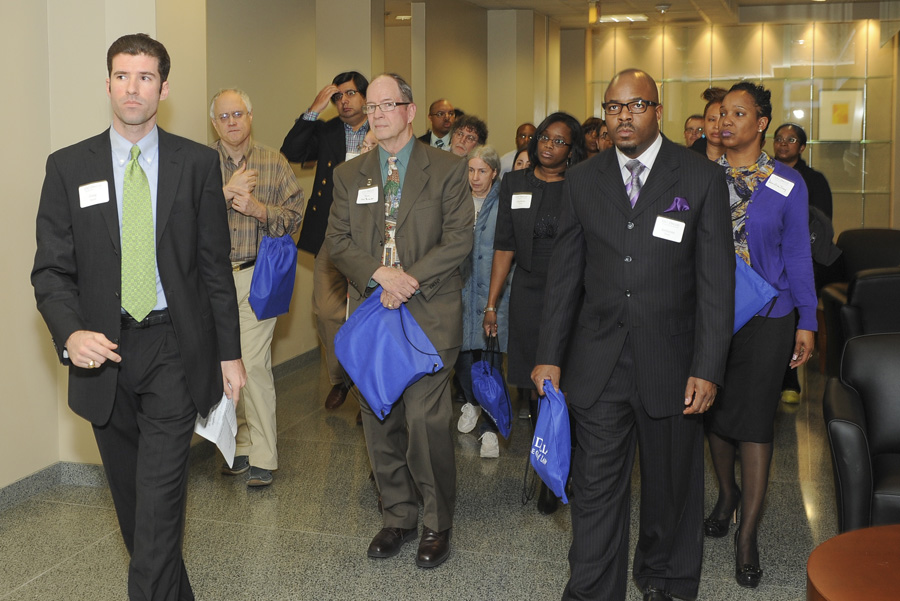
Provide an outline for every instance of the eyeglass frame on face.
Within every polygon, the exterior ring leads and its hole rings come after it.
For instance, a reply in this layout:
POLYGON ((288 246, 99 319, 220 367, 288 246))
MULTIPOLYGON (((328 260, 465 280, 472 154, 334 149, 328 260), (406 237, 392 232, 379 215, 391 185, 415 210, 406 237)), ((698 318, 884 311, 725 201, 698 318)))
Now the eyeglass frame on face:
POLYGON ((604 102, 601 105, 607 115, 616 115, 620 114, 623 108, 627 108, 630 114, 644 114, 648 108, 655 106, 661 106, 659 102, 651 101, 642 99, 638 99, 630 102, 604 102), (636 108, 641 105, 645 106, 642 110, 636 108))
POLYGON ((524 134, 517 134, 516 138, 521 139, 526 139, 530 142, 534 137, 534 135, 524 134))
POLYGON ((383 113, 392 112, 399 106, 404 106, 412 104, 412 102, 402 102, 389 101, 378 104, 371 103, 367 104, 364 104, 362 108, 364 114, 374 114, 376 110, 380 108, 383 113))
POLYGON ((349 89, 343 92, 339 91, 334 93, 330 98, 331 102, 336 103, 341 100, 344 95, 348 95, 348 98, 352 98, 361 93, 357 90, 349 89))
POLYGON ((567 142, 561 138, 557 138, 551 139, 542 133, 540 136, 537 136, 538 143, 542 143, 551 142, 551 145, 556 148, 561 148, 567 146, 572 146, 572 143, 567 142))
POLYGON ((773 141, 780 144, 783 143, 791 144, 795 144, 799 142, 799 138, 793 137, 785 138, 780 136, 776 136, 773 141))
POLYGON ((453 133, 453 137, 459 137, 467 142, 472 143, 478 143, 478 135, 468 134, 462 128, 453 133))
POLYGON ((449 111, 439 111, 435 113, 429 113, 429 116, 433 117, 437 117, 442 119, 446 116, 451 118, 455 118, 455 113, 454 109, 449 111))
POLYGON ((690 132, 692 133, 695 132, 702 134, 704 130, 705 129, 701 126, 702 127, 692 128, 685 128, 684 131, 685 133, 690 132))
POLYGON ((227 123, 231 117, 236 121, 240 120, 245 116, 250 114, 250 111, 232 111, 234 112, 217 114, 216 117, 221 123, 227 123))

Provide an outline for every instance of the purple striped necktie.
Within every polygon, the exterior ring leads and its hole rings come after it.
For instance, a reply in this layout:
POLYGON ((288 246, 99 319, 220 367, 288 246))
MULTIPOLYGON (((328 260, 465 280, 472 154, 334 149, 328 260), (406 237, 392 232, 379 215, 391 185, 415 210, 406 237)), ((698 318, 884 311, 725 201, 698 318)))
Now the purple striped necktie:
POLYGON ((625 167, 630 171, 631 176, 626 186, 626 190, 632 208, 634 207, 639 196, 642 186, 640 176, 645 168, 645 167, 640 161, 633 159, 626 162, 625 167))

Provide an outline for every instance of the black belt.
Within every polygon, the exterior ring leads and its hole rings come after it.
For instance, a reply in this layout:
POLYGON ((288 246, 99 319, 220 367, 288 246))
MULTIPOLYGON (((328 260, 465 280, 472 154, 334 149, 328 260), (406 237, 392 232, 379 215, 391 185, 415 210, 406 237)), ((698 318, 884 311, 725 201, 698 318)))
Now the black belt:
POLYGON ((234 272, 240 271, 254 266, 257 259, 255 259, 244 262, 238 263, 232 263, 232 268, 234 272))
POLYGON ((121 317, 121 330, 140 329, 144 329, 153 326, 171 322, 167 308, 150 312, 143 320, 137 321, 127 313, 123 313, 121 317))

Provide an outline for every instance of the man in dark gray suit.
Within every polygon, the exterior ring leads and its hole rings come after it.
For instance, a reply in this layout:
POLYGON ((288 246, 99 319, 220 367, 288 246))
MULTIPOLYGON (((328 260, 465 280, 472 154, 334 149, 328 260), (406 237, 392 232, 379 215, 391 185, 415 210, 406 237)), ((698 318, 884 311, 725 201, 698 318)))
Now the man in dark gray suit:
POLYGON ((575 421, 578 444, 573 457, 573 541, 569 556, 571 573, 564 600, 625 599, 630 513, 630 480, 636 444, 640 445, 641 491, 640 530, 632 573, 646 600, 691 599, 697 596, 702 553, 703 451, 702 415, 712 404, 723 375, 733 324, 734 264, 728 196, 721 168, 661 136, 657 122, 663 114, 654 80, 641 70, 619 72, 606 91, 604 106, 609 132, 616 146, 577 166, 567 175, 558 233, 550 266, 540 340, 532 378, 542 393, 545 378, 560 389, 561 365, 565 367, 562 382, 575 421), (585 299, 579 313, 576 302, 583 288, 585 299))
POLYGON ((379 75, 369 86, 365 110, 380 147, 340 166, 335 172, 334 198, 325 242, 334 263, 348 277, 351 312, 380 285, 382 289, 380 300, 384 307, 397 310, 404 303, 440 354, 444 368, 411 384, 382 422, 365 403, 361 403, 363 425, 374 476, 383 501, 383 526, 368 548, 369 558, 389 558, 399 553, 403 545, 416 537, 418 517, 417 489, 424 501, 423 529, 416 560, 418 567, 438 567, 449 555, 456 490, 454 445, 449 426, 452 412, 448 378, 462 343, 462 280, 458 268, 473 247, 474 208, 466 174, 467 163, 454 155, 423 144, 413 137, 412 122, 417 111, 408 84, 396 74, 379 75))
POLYGON ((131 556, 127 595, 133 600, 182 601, 194 599, 182 557, 189 449, 197 414, 205 415, 224 393, 235 402, 246 380, 241 354, 238 310, 229 257, 230 243, 218 156, 214 150, 164 131, 156 126, 158 103, 168 95, 169 56, 164 46, 143 33, 118 38, 109 48, 107 90, 113 113, 112 127, 99 135, 53 153, 48 159, 37 219, 37 248, 32 275, 37 305, 49 329, 61 361, 69 366, 68 395, 71 409, 92 423, 125 544, 131 556))

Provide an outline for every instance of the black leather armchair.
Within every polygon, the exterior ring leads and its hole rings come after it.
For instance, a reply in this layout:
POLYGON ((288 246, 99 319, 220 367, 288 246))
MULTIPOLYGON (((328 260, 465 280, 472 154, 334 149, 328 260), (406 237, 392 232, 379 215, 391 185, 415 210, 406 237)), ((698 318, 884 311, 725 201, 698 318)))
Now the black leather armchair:
POLYGON ((826 386, 823 411, 827 434, 832 454, 839 531, 843 532, 871 526, 900 523, 900 333, 859 336, 848 340, 841 364, 841 378, 830 378, 826 386))
MULTIPOLYGON (((843 330, 842 315, 842 307, 849 302, 849 292, 850 284, 861 271, 874 269, 900 266, 900 230, 886 229, 860 229, 843 231, 839 237, 836 244, 843 253, 836 262, 829 276, 830 283, 824 287, 821 293, 825 331, 825 348, 819 348, 820 352, 824 352, 826 360, 826 375, 837 377, 844 344, 849 337, 843 330)), ((872 333, 897 330, 884 328, 873 330, 863 329, 857 333, 872 333)))

